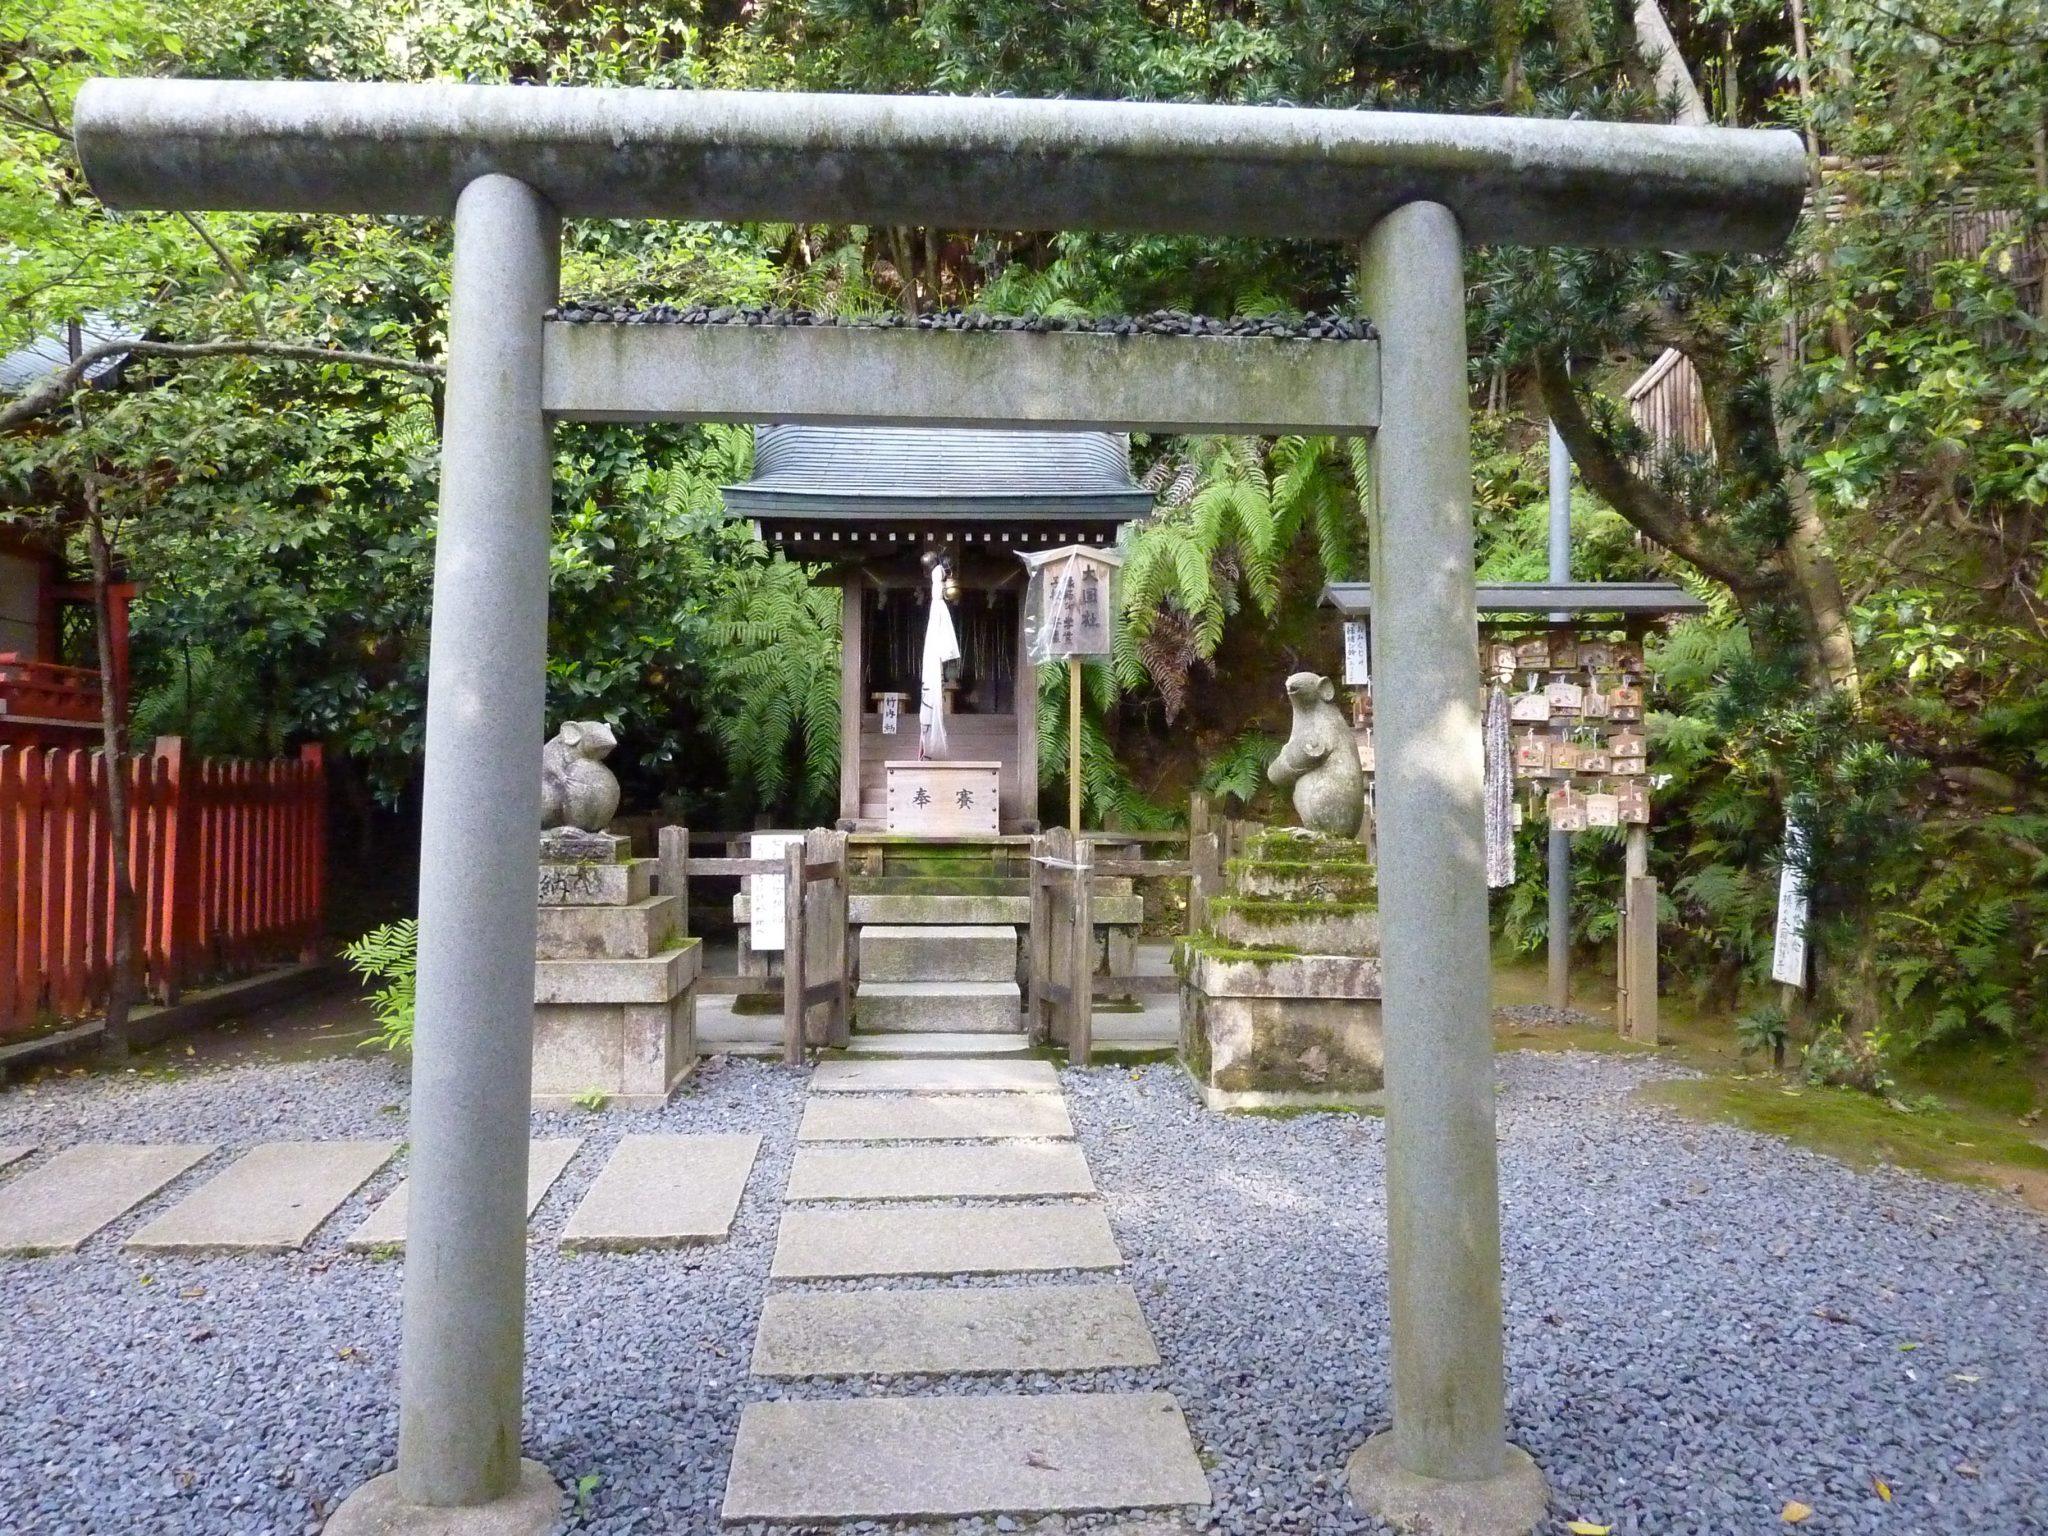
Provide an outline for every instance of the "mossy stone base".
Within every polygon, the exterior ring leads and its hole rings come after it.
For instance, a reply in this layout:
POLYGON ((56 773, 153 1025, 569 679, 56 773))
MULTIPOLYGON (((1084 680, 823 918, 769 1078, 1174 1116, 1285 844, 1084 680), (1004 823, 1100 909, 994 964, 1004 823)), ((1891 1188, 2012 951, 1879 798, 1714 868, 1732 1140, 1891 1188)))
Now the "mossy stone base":
POLYGON ((1190 985, 1182 993, 1182 1057, 1211 1109, 1373 1102, 1384 1085, 1383 1042, 1378 1000, 1305 996, 1211 996, 1190 985))

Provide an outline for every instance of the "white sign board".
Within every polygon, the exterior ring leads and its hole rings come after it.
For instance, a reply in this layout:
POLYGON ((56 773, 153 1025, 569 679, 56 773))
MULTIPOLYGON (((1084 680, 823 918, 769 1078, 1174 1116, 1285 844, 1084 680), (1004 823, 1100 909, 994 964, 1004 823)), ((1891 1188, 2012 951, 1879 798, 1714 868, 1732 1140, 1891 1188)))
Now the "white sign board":
POLYGON ((1370 686, 1369 638, 1369 624, 1361 620, 1349 620, 1344 623, 1344 681, 1347 686, 1358 687, 1370 686))
MULTIPOLYGON (((779 874, 752 874, 748 878, 750 946, 755 951, 781 951, 785 946, 785 875, 779 874)), ((750 835, 749 858, 782 858, 790 844, 802 844, 804 833, 771 833, 750 835)))
POLYGON ((1805 859, 1805 837, 1803 829, 1795 822, 1788 822, 1779 893, 1771 974, 1773 981, 1803 988, 1806 984, 1807 962, 1806 932, 1809 913, 1809 900, 1805 881, 1799 870, 1805 859))

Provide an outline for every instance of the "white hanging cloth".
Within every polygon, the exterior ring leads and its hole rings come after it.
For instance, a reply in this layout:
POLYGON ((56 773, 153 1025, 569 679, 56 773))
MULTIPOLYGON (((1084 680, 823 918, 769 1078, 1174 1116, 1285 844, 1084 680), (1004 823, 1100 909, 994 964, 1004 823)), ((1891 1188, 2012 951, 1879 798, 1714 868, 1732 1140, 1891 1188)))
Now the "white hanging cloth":
POLYGON ((920 688, 919 739, 920 756, 927 759, 943 757, 948 746, 944 719, 944 667, 947 662, 959 660, 961 653, 944 593, 946 569, 941 563, 932 568, 930 611, 923 649, 920 688))
POLYGON ((1495 683, 1488 696, 1483 725, 1484 757, 1485 858, 1488 888, 1500 889, 1515 882, 1515 849, 1513 815, 1514 774, 1513 751, 1509 727, 1510 708, 1505 690, 1495 683))

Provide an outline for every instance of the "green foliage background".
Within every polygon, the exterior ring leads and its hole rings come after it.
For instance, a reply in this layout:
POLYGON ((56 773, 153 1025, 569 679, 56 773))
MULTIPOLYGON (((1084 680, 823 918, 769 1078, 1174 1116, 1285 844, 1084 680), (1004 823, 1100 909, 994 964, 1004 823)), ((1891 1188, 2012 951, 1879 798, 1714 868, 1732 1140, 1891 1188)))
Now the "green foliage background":
MULTIPOLYGON (((2048 638, 2048 373, 2039 260, 2048 213, 2048 0, 1809 0, 1806 60, 1776 0, 1675 0, 1664 8, 1716 121, 1797 126, 1815 153, 1817 194, 1784 260, 1480 250, 1470 257, 1481 576, 1510 580, 1542 574, 1544 370, 1568 363, 1590 430, 1636 477, 1629 506, 1576 494, 1577 576, 1684 578, 1714 604, 1663 641, 1658 857, 1677 969, 1726 998, 1762 982, 1788 803, 1811 808, 1819 967, 1805 1029, 1839 1026, 1898 1050, 1957 1032, 2048 1035, 2048 638), (1619 394, 1667 345, 1698 362, 1716 412, 1714 457, 1649 453, 1619 394), (1842 610, 1831 630, 1815 551, 1838 571, 1842 610), (1987 215, 1958 249, 1958 210, 1987 215)), ((735 0, 571 6, 528 0, 317 0, 289 7, 165 0, 11 0, 0 13, 0 347, 12 348, 81 314, 115 314, 163 339, 276 338, 435 360, 443 349, 448 229, 436 220, 107 214, 81 183, 64 136, 76 84, 97 72, 1068 95, 1668 118, 1623 7, 1568 0, 1334 0, 1330 3, 980 0, 735 0)), ((230 751, 322 738, 362 804, 404 802, 417 772, 435 491, 438 384, 389 371, 235 359, 128 366, 124 383, 0 443, 0 509, 60 524, 89 481, 106 496, 137 579, 138 729, 179 729, 230 751)), ((631 799, 704 824, 829 816, 837 754, 833 605, 722 514, 716 487, 746 473, 743 432, 586 426, 558 431, 549 714, 614 720, 631 799)), ((1088 672, 1084 788, 1095 815, 1159 822, 1199 783, 1258 808, 1280 676, 1337 660, 1320 584, 1365 570, 1362 444, 1290 439, 1138 442, 1160 511, 1132 535, 1116 656, 1088 672)), ((566 236, 565 293, 863 309, 978 304, 997 310, 1295 312, 1354 307, 1352 254, 1331 244, 1121 236, 577 221, 566 236)), ((1576 937, 1610 936, 1619 847, 1582 839, 1576 937)), ((1498 902, 1504 943, 1538 945, 1544 909, 1532 875, 1498 902)), ((1045 787, 1064 795, 1064 677, 1042 691, 1045 787)))

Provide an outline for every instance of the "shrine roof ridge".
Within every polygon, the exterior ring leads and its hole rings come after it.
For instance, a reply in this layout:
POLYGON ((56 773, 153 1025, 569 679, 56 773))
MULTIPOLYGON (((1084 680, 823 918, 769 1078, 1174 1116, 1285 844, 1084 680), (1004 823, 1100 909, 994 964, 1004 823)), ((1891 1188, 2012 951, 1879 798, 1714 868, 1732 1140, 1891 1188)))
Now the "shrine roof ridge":
POLYGON ((1803 146, 1791 131, 1264 106, 424 83, 355 83, 126 78, 88 80, 75 99, 74 144, 93 191, 112 208, 447 215, 464 185, 489 173, 514 177, 537 189, 562 215, 927 225, 959 230, 1108 230, 1353 240, 1401 204, 1431 200, 1451 208, 1472 243, 1770 251, 1791 232, 1807 185, 1803 146))

